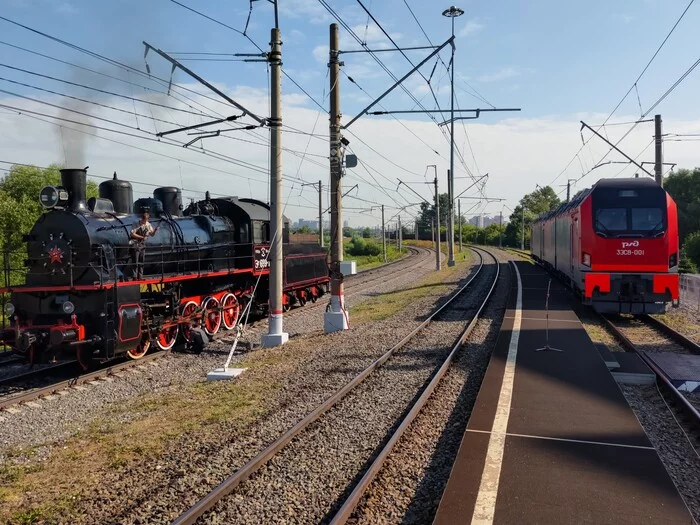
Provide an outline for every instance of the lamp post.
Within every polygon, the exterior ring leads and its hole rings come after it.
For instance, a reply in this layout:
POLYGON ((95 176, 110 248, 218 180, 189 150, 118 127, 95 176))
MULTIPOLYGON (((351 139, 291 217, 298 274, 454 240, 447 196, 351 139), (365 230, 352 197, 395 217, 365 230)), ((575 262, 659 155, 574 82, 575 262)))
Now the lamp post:
POLYGON ((452 37, 451 46, 451 107, 450 111, 451 115, 450 130, 450 167, 448 185, 449 218, 447 231, 448 239, 448 266, 455 266, 454 251, 454 221, 453 204, 452 200, 454 195, 453 188, 454 190, 454 74, 455 68, 454 57, 455 53, 454 36, 454 32, 455 18, 463 15, 465 11, 455 6, 451 7, 443 11, 442 15, 451 19, 451 33, 452 37))

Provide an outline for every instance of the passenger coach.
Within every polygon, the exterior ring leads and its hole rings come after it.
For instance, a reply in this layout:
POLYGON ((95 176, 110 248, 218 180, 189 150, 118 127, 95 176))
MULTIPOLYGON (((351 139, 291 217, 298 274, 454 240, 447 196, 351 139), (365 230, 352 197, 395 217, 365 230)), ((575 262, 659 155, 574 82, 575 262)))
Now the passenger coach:
POLYGON ((597 311, 611 313, 662 313, 670 301, 677 307, 679 295, 679 278, 678 274, 679 248, 677 212, 676 204, 667 192, 652 179, 644 178, 627 179, 602 179, 591 188, 580 192, 569 202, 539 217, 532 225, 531 250, 534 258, 560 275, 582 296, 584 303, 592 305, 597 311))

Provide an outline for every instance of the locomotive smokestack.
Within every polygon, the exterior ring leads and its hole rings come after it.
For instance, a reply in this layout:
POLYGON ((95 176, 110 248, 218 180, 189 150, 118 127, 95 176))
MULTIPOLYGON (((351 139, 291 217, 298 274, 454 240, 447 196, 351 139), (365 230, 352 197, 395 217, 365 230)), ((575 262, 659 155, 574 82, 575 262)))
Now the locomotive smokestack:
POLYGON ((87 173, 88 167, 82 169, 61 169, 61 185, 69 194, 68 207, 71 211, 78 212, 88 211, 85 203, 86 199, 87 173))

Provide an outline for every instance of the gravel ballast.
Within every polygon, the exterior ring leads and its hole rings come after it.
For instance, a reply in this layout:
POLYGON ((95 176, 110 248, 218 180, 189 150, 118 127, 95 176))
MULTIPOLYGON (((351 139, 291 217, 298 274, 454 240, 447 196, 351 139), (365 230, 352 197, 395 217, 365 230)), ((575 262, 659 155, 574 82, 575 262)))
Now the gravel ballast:
POLYGON ((508 296, 510 274, 509 253, 494 251, 501 264, 501 273, 492 298, 484 310, 472 333, 424 408, 399 441, 376 478, 371 484, 353 516, 353 522, 371 524, 383 522, 410 524, 432 523, 483 379, 500 327, 508 296))
POLYGON ((484 268, 468 291, 462 295, 437 319, 319 420, 315 422, 249 480, 245 482, 232 494, 220 502, 202 521, 209 523, 255 523, 322 522, 342 501, 342 494, 351 489, 353 480, 362 472, 367 463, 390 435, 392 429, 444 360, 490 286, 495 270, 494 262, 485 256, 484 268))
MULTIPOLYGON (((100 471, 97 484, 87 489, 79 484, 74 488, 68 478, 56 483, 55 492, 71 492, 72 501, 70 507, 51 510, 61 520, 76 523, 110 523, 167 522, 188 503, 201 496, 309 411, 370 362, 399 336, 408 332, 422 320, 424 313, 432 308, 445 291, 429 289, 428 294, 399 313, 381 322, 361 324, 349 331, 320 338, 319 311, 310 316, 304 327, 303 315, 289 316, 289 323, 296 316, 299 324, 298 335, 280 350, 260 351, 235 358, 234 362, 247 360, 252 367, 240 381, 241 388, 262 380, 275 385, 272 394, 264 403, 264 417, 243 426, 239 422, 223 420, 192 430, 177 438, 167 441, 155 457, 146 456, 100 471)), ((5 414, 2 434, 4 459, 11 457, 12 462, 26 461, 18 449, 32 448, 29 463, 41 462, 74 438, 124 400, 152 395, 157 402, 158 396, 175 394, 186 384, 201 382, 205 372, 222 363, 229 345, 222 337, 221 345, 200 356, 174 355, 162 361, 159 367, 150 366, 110 382, 101 382, 82 391, 74 391, 39 404, 40 408, 24 407, 19 414, 5 414)), ((410 287, 433 269, 433 256, 428 254, 421 265, 413 265, 401 280, 394 280, 384 288, 377 284, 375 294, 410 287)), ((39 492, 23 495, 23 508, 45 507, 50 498, 39 492)), ((121 412, 115 424, 127 424, 130 419, 138 419, 142 414, 121 412)), ((391 268, 391 277, 395 276, 400 267, 398 263, 391 268)), ((227 385, 210 387, 225 394, 227 385)), ((449 288, 453 289, 455 284, 448 273, 449 288)))

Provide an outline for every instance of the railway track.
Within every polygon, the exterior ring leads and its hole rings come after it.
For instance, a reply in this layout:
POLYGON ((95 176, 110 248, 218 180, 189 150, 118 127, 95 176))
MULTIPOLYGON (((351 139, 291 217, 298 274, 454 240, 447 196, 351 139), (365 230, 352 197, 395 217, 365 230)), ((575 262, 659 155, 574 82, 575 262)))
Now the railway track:
POLYGON ((605 316, 601 316, 604 325, 627 352, 636 352, 657 377, 657 384, 664 395, 665 400, 685 434, 691 437, 696 447, 700 444, 700 397, 696 394, 687 394, 678 390, 663 370, 652 360, 646 356, 645 352, 663 351, 687 354, 691 353, 700 355, 700 346, 661 321, 647 315, 643 315, 632 318, 620 318, 605 316))
MULTIPOLYGON (((387 428, 377 431, 381 436, 376 455, 371 463, 360 461, 360 470, 352 475, 349 487, 343 479, 338 500, 329 503, 328 511, 337 510, 334 522, 341 523, 347 520, 369 484, 379 471, 394 446, 427 401, 478 321, 479 316, 492 294, 499 275, 499 262, 489 251, 473 249, 481 260, 478 268, 468 281, 415 329, 263 450, 173 522, 178 525, 192 524, 220 503, 224 506, 226 498, 236 493, 236 489, 271 462, 289 464, 292 469, 297 463, 297 457, 285 462, 283 451, 303 446, 306 457, 312 456, 316 465, 310 468, 311 472, 325 474, 328 469, 335 471, 336 467, 327 464, 324 459, 333 463, 333 457, 322 457, 334 452, 314 445, 321 433, 318 426, 325 425, 340 435, 328 439, 332 448, 348 437, 341 424, 335 425, 335 419, 352 420, 367 414, 361 406, 369 402, 373 412, 384 413, 392 412, 382 404, 396 401, 374 391, 368 386, 363 393, 361 386, 376 381, 383 384, 380 374, 402 369, 425 370, 415 379, 415 390, 403 384, 391 392, 394 398, 406 397, 406 404, 401 406, 396 418, 388 417, 387 428), (486 256, 493 260, 493 265, 484 263, 486 256), (439 345, 432 343, 440 338, 439 345), (444 351, 432 347, 440 346, 444 351)), ((241 497, 245 498, 251 490, 245 490, 241 497)), ((330 497, 330 486, 323 497, 330 497)), ((313 501, 316 507, 320 506, 319 501, 313 501)), ((341 454, 348 451, 342 450, 334 454, 341 454)), ((363 440, 355 436, 355 441, 363 440)))
MULTIPOLYGON (((106 366, 93 371, 82 373, 74 373, 75 362, 65 363, 61 365, 40 370, 45 377, 52 373, 59 373, 57 380, 53 380, 46 384, 38 387, 31 384, 26 384, 16 387, 22 392, 16 393, 11 389, 9 394, 0 396, 0 411, 45 397, 56 394, 61 391, 79 386, 83 384, 113 376, 121 372, 134 368, 163 357, 169 355, 169 351, 160 351, 152 354, 148 354, 139 360, 131 360, 106 366), (68 371, 60 375, 59 367, 68 371)), ((0 385, 8 386, 13 382, 33 377, 30 372, 21 376, 16 376, 0 381, 0 385)))
MULTIPOLYGON (((405 273, 421 266, 431 259, 429 256, 434 252, 425 248, 409 246, 408 249, 414 254, 359 273, 354 276, 350 276, 345 282, 347 289, 345 296, 346 300, 357 295, 373 290, 376 283, 390 283, 398 279, 402 278, 405 273), (387 269, 391 269, 396 270, 394 277, 387 277, 387 269)), ((284 315, 293 315, 297 312, 302 312, 323 307, 326 308, 326 302, 322 301, 315 304, 308 304, 301 308, 293 308, 284 315)))
MULTIPOLYGON (((111 365, 89 372, 82 372, 78 367, 76 361, 63 362, 52 366, 42 366, 31 369, 24 368, 14 373, 0 377, 0 410, 48 396, 62 390, 113 375, 119 372, 163 356, 166 352, 156 352, 136 361, 128 361, 111 365)), ((414 255, 405 257, 366 271, 353 276, 353 280, 365 277, 358 289, 353 288, 348 296, 371 290, 377 281, 390 282, 393 278, 387 278, 385 269, 393 267, 400 268, 402 272, 410 270, 424 263, 431 251, 418 247, 408 247, 414 255)), ((12 365, 22 365, 24 361, 21 356, 0 356, 0 369, 4 371, 12 365)), ((324 306, 321 302, 298 310, 300 312, 324 306)), ((292 310, 289 315, 296 310, 292 310)))

